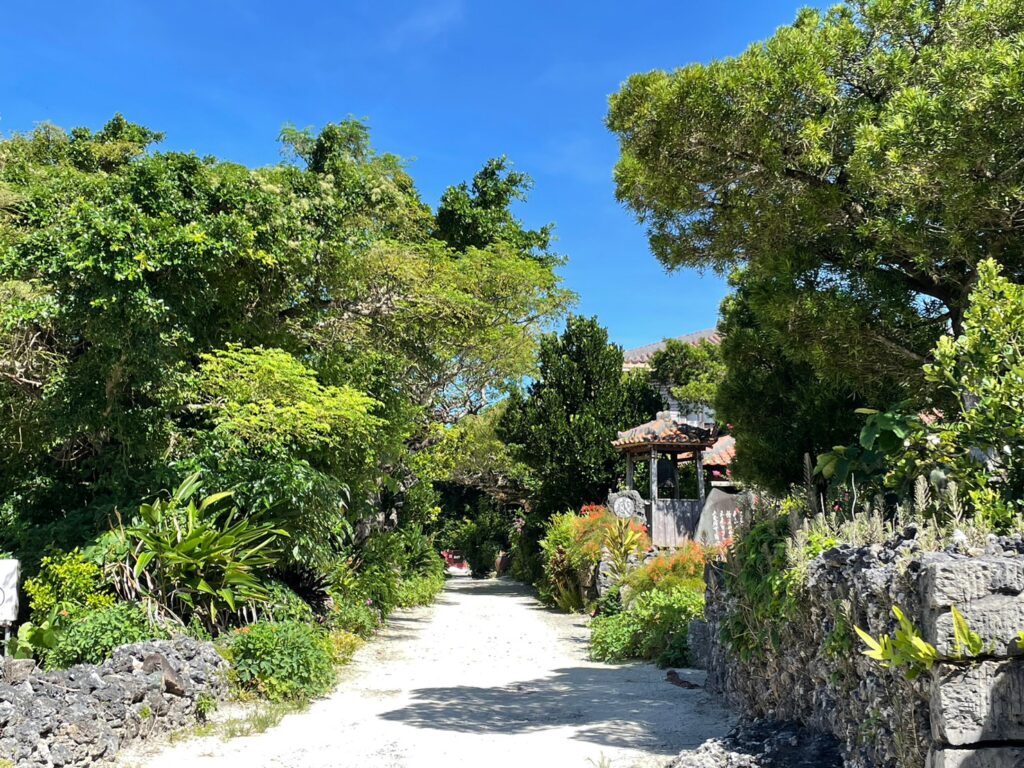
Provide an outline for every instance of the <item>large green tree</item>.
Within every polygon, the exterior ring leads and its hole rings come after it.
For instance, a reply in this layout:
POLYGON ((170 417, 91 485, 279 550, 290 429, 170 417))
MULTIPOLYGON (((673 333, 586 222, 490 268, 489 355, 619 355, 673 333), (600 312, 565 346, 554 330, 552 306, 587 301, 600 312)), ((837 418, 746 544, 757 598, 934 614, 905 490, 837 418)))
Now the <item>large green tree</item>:
POLYGON ((447 228, 467 232, 482 209, 501 225, 472 240, 447 240, 399 157, 373 150, 366 126, 351 120, 315 131, 286 128, 281 135, 288 160, 258 170, 193 154, 153 150, 161 135, 117 117, 97 132, 46 127, 0 140, 0 535, 1 549, 38 525, 78 517, 80 537, 94 528, 93 518, 151 495, 195 467, 216 475, 208 484, 240 482, 248 507, 337 528, 339 514, 365 514, 389 498, 410 494, 425 505, 430 499, 413 491, 433 479, 430 453, 446 426, 487 406, 534 369, 538 337, 570 303, 541 241, 521 228, 506 208, 528 183, 490 162, 484 172, 490 186, 510 185, 511 196, 493 195, 445 215, 447 228))
POLYGON ((542 519, 555 512, 602 500, 613 487, 622 468, 622 459, 611 444, 617 432, 652 419, 663 403, 643 374, 623 375, 623 350, 608 341, 607 331, 593 318, 571 316, 561 335, 551 334, 542 338, 539 354, 539 374, 525 395, 512 394, 499 427, 499 435, 514 446, 514 454, 533 471, 538 487, 535 510, 542 519))
POLYGON ((1017 0, 849 0, 828 10, 802 9, 794 23, 737 57, 633 76, 612 99, 608 123, 621 139, 621 157, 616 170, 618 195, 648 227, 652 249, 666 266, 729 269, 744 265, 744 279, 759 286, 749 303, 764 323, 784 331, 790 355, 811 365, 819 377, 836 382, 869 382, 881 375, 918 386, 921 367, 937 337, 949 327, 958 332, 980 260, 991 254, 1014 280, 1024 276, 1024 162, 1024 15, 1017 0))

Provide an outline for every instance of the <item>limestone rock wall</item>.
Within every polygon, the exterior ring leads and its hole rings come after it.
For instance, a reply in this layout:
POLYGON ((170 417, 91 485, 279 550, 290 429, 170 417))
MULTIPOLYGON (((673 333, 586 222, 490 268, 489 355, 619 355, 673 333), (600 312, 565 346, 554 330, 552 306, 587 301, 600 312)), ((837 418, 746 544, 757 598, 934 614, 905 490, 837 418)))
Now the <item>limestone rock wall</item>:
POLYGON ((746 660, 736 657, 720 637, 721 624, 736 602, 726 591, 719 570, 708 569, 708 684, 749 715, 794 721, 836 735, 846 747, 848 764, 859 768, 930 765, 934 768, 1021 765, 1024 737, 1024 661, 1014 641, 1024 626, 1024 557, 1020 540, 991 539, 984 552, 920 552, 913 528, 888 544, 859 547, 844 545, 825 552, 810 563, 798 611, 787 620, 781 646, 766 640, 764 652, 746 660), (988 645, 981 657, 937 665, 932 673, 908 682, 901 671, 887 670, 861 655, 862 646, 852 631, 854 623, 876 637, 893 631, 892 606, 899 605, 927 639, 944 655, 955 655, 950 607, 956 606, 988 645))
POLYGON ((173 640, 142 643, 116 648, 112 659, 99 666, 81 665, 67 670, 42 673, 9 660, 4 666, 4 674, 0 684, 0 757, 10 760, 20 768, 48 768, 86 766, 111 759, 127 743, 195 723, 197 699, 202 695, 220 699, 227 695, 226 664, 211 644, 180 637, 173 640))

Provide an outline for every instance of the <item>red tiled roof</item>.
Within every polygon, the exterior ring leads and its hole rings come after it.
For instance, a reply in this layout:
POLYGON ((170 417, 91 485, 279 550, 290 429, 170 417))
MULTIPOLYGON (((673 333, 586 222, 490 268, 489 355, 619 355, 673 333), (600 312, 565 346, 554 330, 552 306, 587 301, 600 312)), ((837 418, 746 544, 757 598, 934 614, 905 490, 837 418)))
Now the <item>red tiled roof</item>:
MULTIPOLYGON (((636 365, 649 363, 652 356, 657 352, 665 348, 667 339, 662 341, 624 351, 624 365, 636 365)), ((720 344, 721 338, 717 328, 713 328, 695 332, 676 337, 672 340, 695 346, 704 340, 714 344, 720 344)))
POLYGON ((612 442, 613 446, 624 452, 654 448, 664 451, 673 451, 712 446, 715 439, 715 430, 701 428, 682 421, 674 417, 671 412, 660 412, 655 420, 618 433, 617 439, 612 442))
POLYGON ((721 467, 728 466, 736 457, 735 438, 730 435, 721 435, 712 447, 704 451, 702 458, 703 466, 717 466, 721 467))

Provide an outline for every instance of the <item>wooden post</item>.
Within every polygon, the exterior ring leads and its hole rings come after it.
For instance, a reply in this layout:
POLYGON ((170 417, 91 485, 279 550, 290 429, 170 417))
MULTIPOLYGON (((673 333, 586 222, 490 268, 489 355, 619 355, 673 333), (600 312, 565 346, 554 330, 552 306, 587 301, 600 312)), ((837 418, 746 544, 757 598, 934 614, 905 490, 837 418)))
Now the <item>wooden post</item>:
POLYGON ((679 461, 678 454, 672 454, 671 458, 673 470, 674 490, 673 498, 676 500, 680 500, 680 476, 678 463, 679 461))
POLYGON ((697 476, 698 492, 699 502, 702 511, 705 498, 705 489, 704 472, 702 458, 702 448, 697 448, 695 452, 695 463, 697 476))
POLYGON ((634 490, 634 454, 626 452, 626 482, 627 490, 634 490))
POLYGON ((650 452, 650 492, 652 508, 652 514, 653 514, 655 503, 658 497, 657 456, 657 451, 653 447, 650 452))

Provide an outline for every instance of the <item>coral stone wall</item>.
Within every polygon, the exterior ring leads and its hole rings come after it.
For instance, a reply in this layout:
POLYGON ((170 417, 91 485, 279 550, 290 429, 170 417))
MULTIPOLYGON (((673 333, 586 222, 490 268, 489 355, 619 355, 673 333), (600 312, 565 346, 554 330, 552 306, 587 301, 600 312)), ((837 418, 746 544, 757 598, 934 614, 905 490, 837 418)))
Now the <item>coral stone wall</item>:
POLYGON ((978 551, 920 552, 913 526, 889 543, 856 547, 845 545, 830 549, 810 562, 796 610, 787 618, 781 646, 766 640, 763 652, 741 660, 722 639, 720 631, 726 614, 741 607, 725 590, 720 566, 708 567, 708 687, 725 695, 730 702, 750 715, 795 721, 836 735, 845 746, 850 766, 1011 766, 1024 757, 1024 668, 1014 641, 1024 625, 1024 545, 1021 540, 990 537, 987 548, 978 551), (854 623, 876 637, 893 632, 892 605, 899 605, 928 641, 945 655, 955 655, 950 607, 961 609, 969 624, 986 642, 986 652, 977 658, 939 664, 929 673, 909 682, 901 671, 887 670, 860 654, 863 647, 852 631, 854 623))
POLYGON ((172 640, 141 643, 117 648, 112 659, 99 666, 80 665, 67 670, 42 673, 21 662, 6 660, 0 685, 0 759, 7 759, 20 768, 46 768, 85 766, 112 759, 119 749, 133 741, 196 723, 196 703, 200 696, 222 699, 227 691, 226 674, 227 664, 210 644, 183 637, 172 640))

